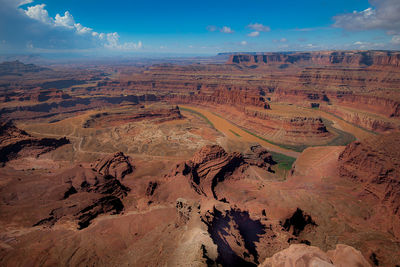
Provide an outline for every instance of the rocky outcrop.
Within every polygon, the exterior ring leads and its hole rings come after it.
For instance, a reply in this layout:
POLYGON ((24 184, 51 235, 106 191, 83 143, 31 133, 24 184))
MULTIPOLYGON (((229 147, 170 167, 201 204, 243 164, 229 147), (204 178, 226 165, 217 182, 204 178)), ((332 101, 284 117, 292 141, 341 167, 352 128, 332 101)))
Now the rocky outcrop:
POLYGON ((69 185, 68 189, 64 195, 64 199, 68 198, 71 194, 82 192, 93 192, 103 194, 110 194, 117 197, 125 197, 129 189, 122 185, 118 178, 117 173, 109 174, 105 175, 99 172, 96 172, 90 169, 79 166, 77 166, 72 169, 65 172, 60 175, 63 179, 65 183, 69 185))
POLYGON ((395 122, 397 121, 387 119, 387 118, 375 116, 370 116, 364 113, 355 111, 350 111, 326 105, 324 106, 320 106, 320 109, 336 115, 345 120, 352 123, 373 131, 380 132, 382 133, 400 129, 400 122, 395 122))
POLYGON ((22 140, 23 139, 27 139, 31 137, 29 134, 24 131, 17 128, 11 120, 10 120, 3 123, 0 123, 0 146, 4 146, 11 143, 22 140))
POLYGON ((376 203, 388 208, 389 216, 394 216, 393 229, 395 236, 400 237, 400 229, 396 226, 396 222, 400 222, 400 136, 397 132, 391 134, 378 136, 361 142, 357 141, 349 144, 339 157, 339 173, 341 177, 352 180, 360 184, 363 189, 360 198, 372 198, 376 203))
POLYGON ((78 225, 78 229, 81 230, 88 227, 93 219, 95 219, 98 215, 103 214, 118 214, 122 212, 124 208, 120 198, 111 195, 101 196, 97 197, 93 195, 88 195, 84 196, 80 195, 74 198, 75 204, 68 206, 62 206, 51 211, 49 216, 37 222, 32 226, 52 226, 58 221, 65 217, 76 220, 78 225), (80 198, 83 198, 78 201, 76 201, 80 198))
POLYGON ((321 117, 301 117, 297 116, 293 117, 286 117, 268 114, 268 112, 262 112, 262 111, 245 108, 244 113, 250 117, 261 119, 267 121, 268 126, 273 129, 281 131, 283 130, 286 136, 300 137, 301 138, 307 136, 316 138, 321 137, 327 137, 331 135, 331 134, 327 129, 321 117))
POLYGON ((90 116, 90 118, 83 123, 83 127, 85 128, 106 127, 118 123, 139 122, 137 121, 151 120, 155 123, 160 123, 168 121, 177 120, 184 118, 181 114, 178 106, 172 108, 156 109, 140 109, 136 112, 132 111, 126 112, 110 113, 104 112, 95 114, 90 116))
POLYGON ((25 156, 38 157, 43 154, 49 152, 58 148, 59 147, 70 143, 68 139, 64 137, 59 139, 49 138, 43 138, 41 139, 32 137, 26 132, 19 129, 10 121, 0 125, 0 164, 3 165, 10 160, 25 156))
POLYGON ((271 166, 275 164, 270 153, 264 148, 259 145, 252 146, 246 151, 244 155, 238 152, 228 153, 221 147, 218 145, 207 145, 194 154, 191 160, 178 164, 172 171, 170 175, 172 177, 184 176, 189 182, 192 188, 199 194, 208 197, 213 197, 218 200, 220 200, 215 191, 216 186, 220 183, 228 179, 241 179, 243 176, 243 172, 251 165, 271 171, 271 166))
POLYGON ((353 248, 353 247, 341 244, 337 245, 335 250, 330 250, 324 253, 320 248, 301 244, 293 244, 288 248, 283 250, 266 259, 263 263, 258 266, 263 267, 293 267, 302 266, 306 267, 319 266, 327 267, 342 266, 355 267, 362 266, 366 267, 371 266, 367 260, 363 256, 360 251, 353 248))
POLYGON ((192 104, 196 103, 201 104, 214 104, 229 105, 234 106, 239 109, 244 109, 245 106, 261 107, 265 109, 271 109, 267 101, 264 97, 260 96, 258 92, 253 92, 249 90, 235 86, 225 86, 217 85, 215 86, 207 86, 211 88, 204 88, 200 87, 198 91, 195 93, 187 95, 185 94, 173 94, 166 97, 169 101, 175 103, 192 104))
POLYGON ((130 165, 130 159, 120 152, 99 160, 95 168, 86 168, 80 165, 63 172, 58 175, 61 179, 63 183, 64 192, 57 207, 50 212, 49 216, 37 222, 34 226, 44 225, 52 227, 55 223, 63 218, 69 218, 77 221, 78 229, 82 229, 88 227, 93 219, 102 214, 118 214, 122 212, 124 208, 122 200, 131 189, 123 185, 120 181, 124 176, 132 171, 132 166, 130 165))
POLYGON ((265 170, 271 171, 271 166, 276 164, 276 162, 272 159, 272 155, 263 147, 259 145, 252 145, 248 150, 244 152, 243 158, 246 163, 262 168, 267 169, 265 170))
MULTIPOLYGON (((400 117, 400 101, 395 98, 393 99, 385 97, 379 97, 375 95, 363 95, 350 91, 344 91, 328 92, 324 91, 320 92, 316 92, 311 90, 299 89, 277 89, 272 98, 275 101, 279 102, 294 103, 309 107, 311 103, 315 102, 320 105, 333 104, 338 107, 343 106, 358 109, 383 115, 387 117, 400 117)), ((321 88, 326 85, 333 86, 327 81, 322 87, 318 84, 313 84, 313 86, 321 88)))
POLYGON ((170 175, 175 176, 184 175, 194 190, 199 194, 210 197, 218 198, 214 190, 217 184, 225 180, 239 177, 240 175, 246 167, 242 154, 236 152, 227 154, 223 148, 217 145, 209 145, 204 147, 195 154, 192 159, 177 165, 170 175))
POLYGON ((132 173, 134 168, 131 157, 127 156, 122 152, 118 152, 114 154, 106 156, 101 159, 96 160, 92 165, 93 170, 94 170, 102 175, 107 176, 112 176, 120 180, 121 180, 128 174, 132 173))

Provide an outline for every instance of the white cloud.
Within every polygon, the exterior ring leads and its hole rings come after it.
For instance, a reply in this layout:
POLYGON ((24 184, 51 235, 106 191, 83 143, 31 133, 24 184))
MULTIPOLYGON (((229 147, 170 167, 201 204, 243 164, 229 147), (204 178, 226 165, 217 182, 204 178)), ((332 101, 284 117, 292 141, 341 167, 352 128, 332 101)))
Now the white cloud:
POLYGON ((247 41, 241 41, 241 43, 240 44, 244 46, 248 44, 247 41))
POLYGON ((20 6, 27 4, 29 4, 33 2, 33 0, 22 0, 18 1, 17 5, 20 6))
POLYGON ((141 41, 137 42, 139 43, 127 42, 120 44, 119 39, 120 37, 118 33, 116 32, 112 33, 110 33, 106 34, 106 39, 107 41, 105 45, 103 45, 107 48, 121 50, 135 50, 140 49, 144 46, 143 45, 141 41))
POLYGON ((355 44, 353 45, 363 45, 363 42, 359 41, 357 41, 353 43, 355 44))
POLYGON ((48 12, 45 8, 45 4, 39 4, 37 5, 28 7, 28 9, 24 11, 26 15, 31 18, 42 22, 48 24, 53 24, 54 22, 49 16, 48 12))
POLYGON ((281 37, 280 42, 287 42, 287 39, 286 38, 282 38, 281 37))
POLYGON ((28 41, 26 45, 26 48, 29 49, 33 49, 34 47, 32 43, 32 41, 28 41))
POLYGON ((334 17, 335 22, 333 26, 339 28, 343 28, 349 30, 366 30, 371 29, 394 30, 400 30, 400 0, 370 0, 370 4, 373 6, 361 11, 354 11, 351 13, 341 14, 334 17))
POLYGON ((249 24, 247 27, 255 31, 262 32, 268 32, 270 31, 270 27, 259 23, 255 23, 253 24, 249 24))
POLYGON ((250 33, 247 35, 250 37, 257 37, 261 34, 260 33, 259 31, 255 31, 250 33))
POLYGON ((47 10, 45 9, 46 5, 42 4, 27 7, 27 9, 17 9, 20 5, 34 2, 31 0, 19 1, 16 11, 11 9, 16 7, 10 0, 1 0, 4 1, 8 1, 6 7, 15 12, 13 19, 17 18, 21 21, 21 25, 31 35, 35 32, 39 32, 41 36, 37 36, 36 41, 32 39, 26 47, 30 49, 34 47, 40 47, 41 45, 33 45, 36 43, 42 43, 47 40, 51 43, 44 45, 48 48, 51 47, 55 48, 59 45, 70 42, 72 46, 77 47, 75 46, 103 47, 111 49, 126 50, 135 50, 140 49, 144 46, 140 40, 138 43, 129 42, 123 43, 118 42, 120 37, 117 32, 111 33, 99 33, 88 27, 84 26, 80 23, 75 22, 74 18, 70 12, 66 11, 63 16, 59 14, 56 14, 55 18, 50 17, 47 10), (34 20, 29 23, 39 30, 31 31, 25 27, 28 23, 25 18, 21 18, 19 12, 22 11, 29 19, 34 20), (39 25, 31 22, 36 21, 40 22, 39 25), (64 40, 67 36, 71 40, 64 40), (44 37, 43 35, 52 35, 48 37, 44 37))
POLYGON ((395 45, 400 45, 400 35, 394 35, 391 40, 391 43, 395 45))
POLYGON ((79 23, 75 23, 74 26, 76 30, 77 33, 80 34, 88 34, 92 33, 93 29, 89 28, 84 26, 79 23))
POLYGON ((64 16, 58 15, 60 14, 56 14, 55 18, 55 22, 54 20, 56 26, 60 26, 70 28, 74 28, 75 22, 75 21, 72 15, 67 11, 64 14, 64 16))
POLYGON ((219 30, 223 33, 229 33, 229 34, 234 32, 231 28, 227 26, 224 26, 219 30))

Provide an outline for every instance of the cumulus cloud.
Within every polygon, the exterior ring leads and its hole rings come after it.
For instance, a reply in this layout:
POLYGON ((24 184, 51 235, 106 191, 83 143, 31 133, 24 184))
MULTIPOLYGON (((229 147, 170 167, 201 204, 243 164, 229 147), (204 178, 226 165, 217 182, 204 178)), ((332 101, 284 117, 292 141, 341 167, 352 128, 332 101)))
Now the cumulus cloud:
POLYGON ((224 26, 219 30, 223 33, 228 33, 229 34, 234 32, 231 28, 227 26, 224 26))
POLYGON ((260 32, 268 32, 270 31, 270 27, 259 23, 255 23, 253 24, 249 24, 247 27, 255 31, 260 32))
POLYGON ((240 44, 244 46, 248 44, 247 41, 241 41, 241 43, 240 44))
POLYGON ((93 29, 76 22, 70 11, 66 11, 63 15, 57 14, 54 18, 49 15, 45 4, 40 4, 24 7, 23 5, 31 4, 34 0, 22 0, 18 1, 12 0, 0 0, 1 9, 0 10, 0 36, 6 41, 8 48, 20 51, 22 49, 51 49, 55 50, 70 49, 80 49, 103 48, 118 50, 136 50, 143 47, 142 42, 134 43, 130 42, 126 43, 120 43, 118 33, 103 33, 95 32, 93 29))
MULTIPOLYGON (((334 17, 335 23, 332 25, 337 28, 342 28, 350 31, 373 30, 384 30, 389 35, 393 35, 390 44, 395 45, 400 45, 400 0, 370 0, 371 7, 361 11, 354 11, 351 13, 341 14, 334 17)), ((360 45, 360 48, 366 48, 368 44, 364 43, 358 44, 356 41, 355 45, 360 45)), ((382 46, 382 43, 377 45, 382 46)))
POLYGON ((114 32, 115 33, 110 33, 106 34, 106 38, 107 42, 106 41, 105 47, 112 49, 125 50, 134 50, 142 48, 143 46, 142 42, 140 41, 137 43, 130 42, 126 42, 122 44, 119 43, 119 37, 118 33, 114 32))
MULTIPOLYGON (((84 26, 79 23, 76 23, 72 26, 74 26, 77 33, 80 34, 84 35, 85 34, 91 34, 93 31, 93 29, 89 28, 84 26)), ((94 36, 98 36, 96 35, 91 35, 94 36)))
POLYGON ((69 28, 71 29, 74 28, 75 24, 75 21, 72 15, 67 11, 64 14, 64 16, 59 15, 61 14, 56 14, 55 19, 55 25, 58 26, 69 28))
POLYGON ((394 30, 400 30, 400 0, 370 0, 371 7, 368 8, 362 11, 354 11, 351 13, 342 14, 338 15, 333 18, 335 20, 334 27, 343 28, 349 30, 360 30, 373 29, 394 30))
POLYGON ((247 35, 250 37, 257 37, 261 34, 260 33, 259 31, 255 31, 250 33, 247 35))
POLYGON ((28 7, 28 9, 24 11, 27 16, 31 18, 42 22, 47 24, 51 24, 54 22, 49 16, 48 12, 45 8, 45 4, 39 4, 37 5, 28 7))

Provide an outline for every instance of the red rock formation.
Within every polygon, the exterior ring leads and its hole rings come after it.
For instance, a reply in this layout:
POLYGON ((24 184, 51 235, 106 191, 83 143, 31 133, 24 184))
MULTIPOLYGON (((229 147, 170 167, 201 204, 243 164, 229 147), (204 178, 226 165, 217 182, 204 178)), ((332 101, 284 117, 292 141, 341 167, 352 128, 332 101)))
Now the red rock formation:
POLYGON ((243 58, 247 63, 240 64, 210 65, 193 65, 177 66, 172 64, 152 66, 148 70, 116 80, 101 82, 97 90, 108 92, 122 90, 126 93, 131 91, 153 93, 158 95, 162 98, 176 103, 201 104, 205 105, 226 104, 242 110, 244 106, 250 106, 270 108, 269 101, 274 101, 299 104, 309 107, 311 103, 329 103, 341 106, 349 106, 388 116, 398 117, 400 113, 400 98, 396 92, 400 89, 399 52, 360 51, 336 52, 328 51, 326 52, 294 53, 267 53, 263 55, 232 55, 232 58, 243 58), (279 68, 284 65, 290 68, 279 68))
POLYGON ((177 120, 184 118, 181 114, 178 105, 176 107, 168 109, 167 108, 159 109, 140 109, 135 112, 133 111, 128 112, 108 113, 107 112, 99 113, 90 116, 90 118, 83 123, 83 128, 92 128, 97 127, 101 128, 119 124, 124 123, 141 121, 146 120, 153 120, 154 123, 160 123, 168 121, 177 120))
POLYGON ((114 154, 106 156, 98 160, 92 164, 92 168, 96 171, 102 175, 107 176, 111 176, 121 180, 128 174, 132 173, 134 168, 133 166, 131 157, 123 155, 123 152, 118 152, 114 154))
POLYGON ((335 65, 358 66, 369 66, 373 65, 380 66, 391 66, 400 67, 400 53, 394 52, 368 51, 323 51, 321 52, 306 52, 284 53, 268 53, 246 54, 232 54, 227 62, 229 64, 292 64, 335 65))
POLYGON ((259 145, 253 145, 244 153, 243 158, 246 163, 268 170, 272 170, 269 168, 276 163, 272 158, 272 156, 266 149, 259 145))
POLYGON ((76 166, 57 175, 57 176, 63 183, 60 189, 64 191, 63 196, 58 198, 54 203, 56 207, 49 212, 49 216, 35 223, 35 226, 43 225, 52 226, 63 218, 72 218, 78 222, 79 230, 88 227, 92 220, 99 215, 104 213, 115 214, 122 212, 124 206, 121 200, 126 196, 130 189, 123 185, 119 180, 132 171, 132 167, 130 164, 130 159, 121 153, 114 153, 116 154, 104 158, 97 161, 96 167, 91 169, 80 166, 76 166))
POLYGON ((377 116, 372 117, 360 112, 354 111, 354 112, 347 110, 335 107, 328 105, 323 105, 318 108, 324 111, 334 114, 347 121, 373 131, 384 133, 385 132, 389 132, 395 130, 400 130, 399 122, 389 121, 385 118, 380 118, 377 116))
POLYGON ((309 103, 318 101, 318 103, 324 104, 328 103, 340 106, 350 107, 380 114, 389 117, 400 117, 400 102, 399 100, 381 97, 356 94, 350 91, 346 92, 339 91, 335 92, 325 92, 321 93, 308 90, 290 90, 280 89, 275 92, 272 100, 279 102, 294 103, 302 105, 302 104, 307 103, 305 106, 309 107, 309 103))
POLYGON ((217 198, 217 196, 214 190, 218 183, 223 181, 228 178, 233 178, 243 172, 244 164, 243 156, 239 153, 234 152, 230 154, 226 153, 223 148, 217 145, 210 145, 204 147, 195 154, 192 159, 176 166, 175 170, 171 174, 175 176, 180 174, 186 177, 193 188, 196 192, 205 196, 217 198))
POLYGON ((4 165, 7 162, 13 159, 23 156, 28 156, 37 157, 43 154, 51 151, 57 148, 66 144, 69 144, 69 140, 64 137, 59 139, 47 138, 43 138, 41 139, 32 137, 26 132, 19 129, 10 121, 0 125, 0 164, 4 165))
POLYGON ((11 120, 3 123, 0 123, 0 145, 3 146, 7 145, 14 142, 24 140, 22 139, 27 139, 31 137, 29 134, 22 130, 21 130, 15 126, 13 122, 11 120))
POLYGON ((274 115, 268 114, 268 112, 263 112, 259 110, 255 110, 246 108, 245 107, 244 112, 247 116, 267 121, 263 124, 259 125, 261 129, 264 126, 277 131, 284 131, 285 135, 289 137, 296 137, 300 138, 307 137, 319 138, 323 137, 327 137, 331 135, 327 129, 324 123, 321 118, 317 117, 285 117, 274 115))
POLYGON ((187 95, 181 95, 174 94, 167 96, 167 99, 175 103, 182 103, 193 104, 198 103, 230 105, 242 109, 246 106, 262 107, 265 109, 271 109, 268 103, 264 97, 260 96, 258 92, 255 93, 241 88, 235 88, 234 86, 227 88, 223 86, 219 86, 211 90, 201 90, 196 93, 187 95))
POLYGON ((360 195, 361 198, 372 198, 377 205, 382 205, 388 209, 388 214, 393 217, 393 231, 396 237, 400 238, 400 145, 400 136, 397 132, 392 134, 379 136, 362 142, 357 141, 349 144, 339 157, 339 174, 343 177, 358 182, 363 189, 363 191, 360 195))

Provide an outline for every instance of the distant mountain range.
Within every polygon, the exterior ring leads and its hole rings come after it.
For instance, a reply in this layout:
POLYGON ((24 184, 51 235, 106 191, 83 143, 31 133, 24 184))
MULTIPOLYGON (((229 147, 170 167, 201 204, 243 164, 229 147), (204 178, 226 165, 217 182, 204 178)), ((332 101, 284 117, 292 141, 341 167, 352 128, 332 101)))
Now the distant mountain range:
POLYGON ((51 70, 48 68, 40 67, 33 64, 25 64, 17 60, 13 61, 12 61, 0 63, 0 76, 13 75, 21 76, 25 73, 29 73, 36 72, 51 70))

